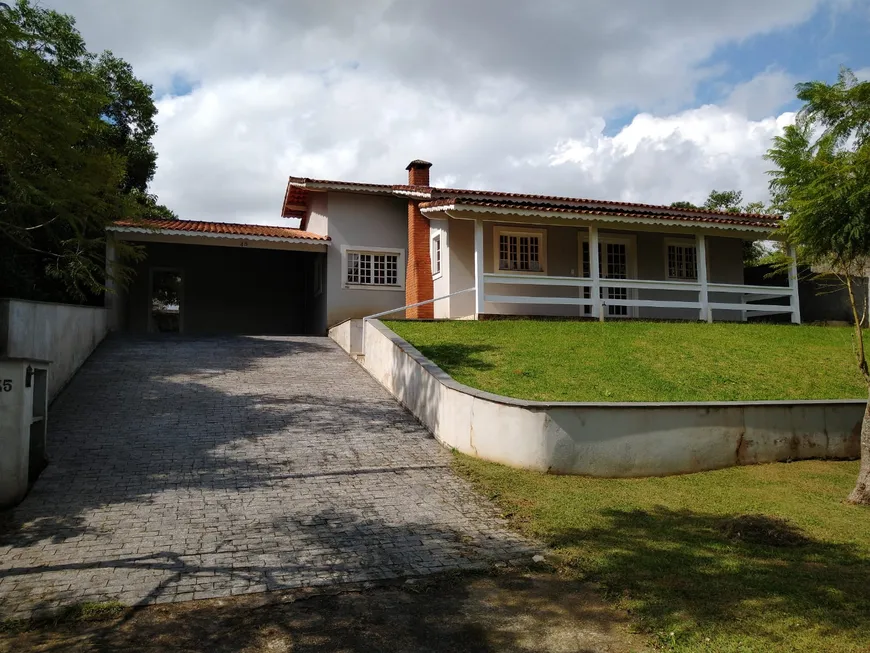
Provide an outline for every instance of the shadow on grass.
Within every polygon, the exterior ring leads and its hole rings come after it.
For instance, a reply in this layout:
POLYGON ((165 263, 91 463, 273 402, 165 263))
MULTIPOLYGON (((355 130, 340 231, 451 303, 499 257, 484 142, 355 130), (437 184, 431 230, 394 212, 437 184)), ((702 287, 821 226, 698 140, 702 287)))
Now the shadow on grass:
POLYGON ((805 629, 821 642, 830 636, 845 643, 870 642, 870 564, 855 546, 814 540, 787 521, 760 515, 716 515, 659 508, 652 510, 607 510, 602 513, 608 522, 598 528, 561 530, 548 539, 553 546, 563 548, 571 558, 568 562, 597 579, 612 598, 622 599, 646 629, 677 628, 697 635, 717 632, 758 638, 777 650, 794 650, 789 643, 805 629))
POLYGON ((488 345, 471 345, 459 343, 444 343, 440 344, 416 346, 422 354, 434 362, 446 372, 450 374, 463 372, 467 370, 484 371, 494 369, 495 365, 483 359, 480 354, 496 350, 496 347, 488 345))

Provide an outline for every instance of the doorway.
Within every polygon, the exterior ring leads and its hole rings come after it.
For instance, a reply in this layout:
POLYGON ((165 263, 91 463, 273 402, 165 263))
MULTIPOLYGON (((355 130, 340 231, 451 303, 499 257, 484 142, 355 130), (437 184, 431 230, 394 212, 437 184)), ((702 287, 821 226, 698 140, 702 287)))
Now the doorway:
POLYGON ((153 333, 181 333, 183 325, 183 273, 181 269, 161 268, 152 268, 151 273, 151 287, 149 307, 149 331, 153 333))
MULTIPOLYGON (((629 279, 635 277, 634 242, 633 237, 604 236, 599 239, 599 274, 601 279, 629 279)), ((627 300, 634 297, 635 292, 625 288, 611 288, 601 287, 600 294, 606 305, 606 313, 608 317, 636 317, 636 309, 626 306, 608 304, 606 300, 627 300)), ((582 273, 584 277, 591 277, 591 272, 589 242, 587 238, 581 236, 582 273)), ((591 296, 591 288, 583 288, 583 297, 588 300, 591 296)), ((584 306, 584 315, 592 315, 592 306, 584 306)))

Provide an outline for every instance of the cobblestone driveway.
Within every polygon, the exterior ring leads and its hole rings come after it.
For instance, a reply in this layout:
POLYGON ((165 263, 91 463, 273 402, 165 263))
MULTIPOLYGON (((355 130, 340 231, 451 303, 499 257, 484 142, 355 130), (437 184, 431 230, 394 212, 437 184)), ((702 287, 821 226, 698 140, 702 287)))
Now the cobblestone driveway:
POLYGON ((527 553, 527 545, 506 531, 502 522, 449 469, 450 454, 333 342, 324 338, 239 338, 140 340, 112 338, 99 348, 52 407, 49 424, 51 463, 21 506, 0 516, 0 619, 75 602, 117 599, 128 604, 177 601, 338 582, 376 580, 470 566, 527 553))

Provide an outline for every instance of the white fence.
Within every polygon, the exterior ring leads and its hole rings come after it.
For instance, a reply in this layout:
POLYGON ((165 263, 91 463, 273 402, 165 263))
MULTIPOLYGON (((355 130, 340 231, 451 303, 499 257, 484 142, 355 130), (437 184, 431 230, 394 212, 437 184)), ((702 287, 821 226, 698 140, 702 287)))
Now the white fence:
POLYGON ((484 301, 496 304, 520 304, 581 306, 590 306, 590 315, 597 316, 605 314, 598 309, 602 306, 616 306, 634 308, 697 309, 701 320, 712 321, 713 310, 740 311, 743 317, 789 314, 793 322, 800 323, 797 285, 783 286, 762 286, 710 283, 691 281, 670 281, 602 278, 596 282, 593 278, 491 273, 484 275, 484 301), (490 294, 486 292, 486 285, 577 288, 577 296, 516 295, 490 294), (636 296, 643 291, 668 291, 683 293, 683 298, 665 299, 644 299, 636 296), (771 304, 763 302, 780 298, 789 298, 789 304, 771 304), (593 289, 597 283, 601 291, 601 299, 595 302, 593 289), (623 297, 614 297, 610 289, 626 291, 623 297), (686 292, 697 294, 694 299, 686 300, 684 296, 686 292))

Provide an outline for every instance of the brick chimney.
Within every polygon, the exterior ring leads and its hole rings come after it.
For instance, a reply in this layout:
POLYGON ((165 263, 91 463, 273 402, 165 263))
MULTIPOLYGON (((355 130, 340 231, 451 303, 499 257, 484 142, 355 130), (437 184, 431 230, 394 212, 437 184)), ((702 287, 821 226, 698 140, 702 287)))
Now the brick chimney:
MULTIPOLYGON (((408 251, 406 277, 406 305, 433 299, 434 295, 430 256, 430 228, 429 221, 419 210, 419 200, 409 199, 408 206, 408 251)), ((407 167, 409 185, 429 187, 429 170, 432 164, 422 160, 414 160, 407 167)), ((433 303, 418 307, 407 309, 406 314, 409 319, 431 319, 435 316, 433 303)))

